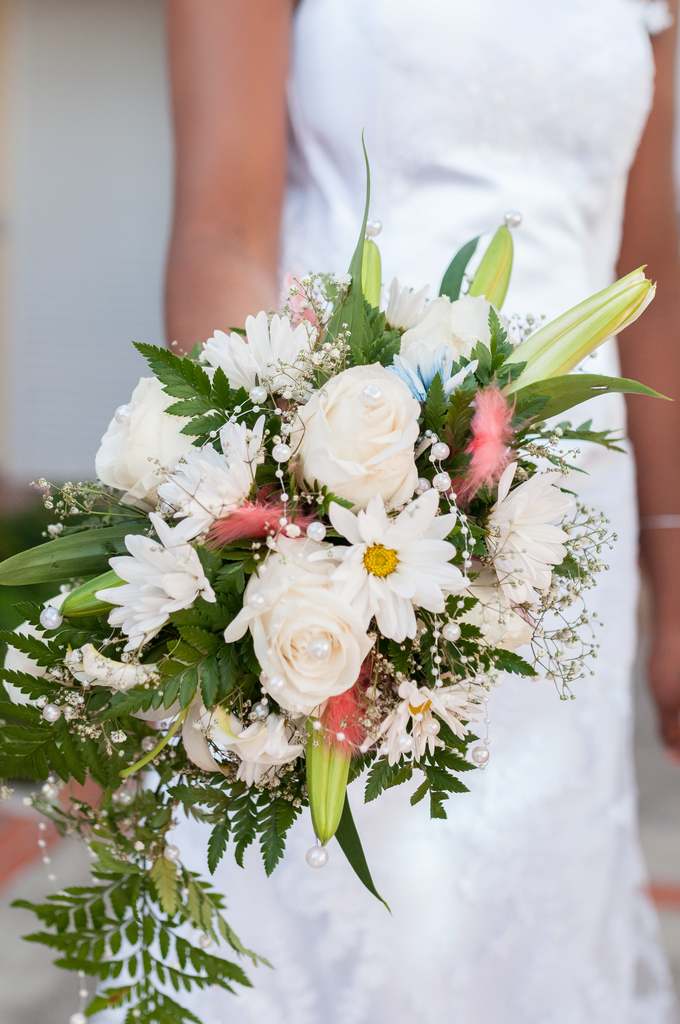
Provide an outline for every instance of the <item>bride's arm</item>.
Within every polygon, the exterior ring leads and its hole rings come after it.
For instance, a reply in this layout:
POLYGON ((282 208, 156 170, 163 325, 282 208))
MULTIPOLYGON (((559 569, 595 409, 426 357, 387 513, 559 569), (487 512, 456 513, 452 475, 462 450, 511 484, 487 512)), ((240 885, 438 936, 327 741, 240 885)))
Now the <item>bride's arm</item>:
POLYGON ((636 453, 642 527, 641 540, 644 565, 653 590, 654 620, 649 682, 658 708, 661 734, 669 750, 680 759, 680 455, 680 266, 673 172, 675 31, 668 31, 655 38, 657 77, 653 110, 630 176, 620 267, 622 272, 632 269, 644 259, 648 261, 650 275, 658 281, 657 297, 643 318, 623 335, 620 346, 623 373, 628 376, 640 379, 675 399, 674 403, 631 399, 628 406, 629 428, 636 453), (661 523, 675 522, 675 528, 662 528, 661 523), (678 518, 664 521, 656 517, 670 515, 678 518))
POLYGON ((166 336, 186 350, 219 328, 242 325, 247 313, 276 306, 280 216, 286 164, 286 110, 285 93, 291 12, 289 0, 274 0, 264 3, 247 0, 167 0, 168 44, 175 143, 175 201, 166 276, 166 336))

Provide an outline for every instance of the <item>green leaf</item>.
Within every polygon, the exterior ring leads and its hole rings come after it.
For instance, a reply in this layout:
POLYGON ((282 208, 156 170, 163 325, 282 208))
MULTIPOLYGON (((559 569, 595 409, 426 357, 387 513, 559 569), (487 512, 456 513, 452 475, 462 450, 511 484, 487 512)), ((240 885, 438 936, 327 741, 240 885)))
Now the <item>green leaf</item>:
POLYGON ((357 876, 368 890, 373 895, 391 912, 390 907, 375 887, 365 856, 359 835, 356 829, 347 795, 346 796, 342 816, 335 837, 347 859, 357 876))
POLYGON ((214 873, 227 848, 230 831, 229 820, 227 819, 214 827, 208 841, 208 865, 210 873, 214 873))
POLYGON ((278 798, 266 805, 259 823, 260 831, 260 847, 266 874, 270 875, 284 854, 285 849, 286 835, 297 816, 298 811, 290 801, 278 798))
POLYGON ((67 581, 76 577, 85 577, 97 575, 107 569, 110 557, 126 553, 124 541, 126 535, 144 533, 149 529, 148 519, 140 517, 129 521, 122 525, 85 530, 60 537, 14 555, 0 563, 0 585, 19 586, 38 583, 67 581))
POLYGON ((438 295, 443 295, 454 301, 459 298, 466 269, 476 250, 479 240, 479 235, 467 243, 455 254, 443 276, 438 295))
POLYGON ((524 423, 546 420, 584 402, 608 393, 636 394, 669 400, 665 396, 641 383, 631 379, 583 373, 574 373, 535 382, 517 390, 514 396, 516 407, 516 417, 523 421, 523 409, 530 410, 524 423), (544 400, 537 412, 537 401, 540 399, 544 400))
POLYGON ((537 673, 533 666, 515 652, 507 651, 499 648, 493 650, 493 656, 494 666, 499 670, 526 677, 535 677, 537 673))
POLYGON ((135 342, 135 347, 147 361, 150 367, 163 386, 167 394, 180 399, 189 399, 198 395, 211 396, 211 383, 209 377, 197 362, 187 357, 178 356, 163 348, 145 343, 135 342))
POLYGON ((169 916, 173 916, 177 911, 179 904, 179 890, 177 869, 176 864, 163 856, 159 856, 154 863, 150 871, 150 876, 154 884, 159 900, 164 911, 169 916))
POLYGON ((350 336, 349 343, 353 364, 358 365, 367 362, 365 355, 365 346, 370 338, 370 329, 362 287, 362 272, 365 234, 370 202, 370 189, 371 183, 369 162, 364 140, 362 135, 362 147, 364 156, 366 175, 366 188, 364 209, 359 236, 349 267, 351 282, 349 288, 333 312, 328 327, 328 332, 331 337, 336 336, 343 326, 349 330, 350 336))
POLYGON ((443 432, 448 409, 448 399, 445 393, 442 378, 438 372, 434 377, 428 391, 424 407, 424 426, 435 433, 439 437, 443 432))
POLYGON ((387 757, 380 757, 371 767, 368 773, 364 795, 365 802, 370 802, 375 799, 386 790, 409 780, 412 774, 412 767, 408 764, 400 764, 390 765, 387 757))

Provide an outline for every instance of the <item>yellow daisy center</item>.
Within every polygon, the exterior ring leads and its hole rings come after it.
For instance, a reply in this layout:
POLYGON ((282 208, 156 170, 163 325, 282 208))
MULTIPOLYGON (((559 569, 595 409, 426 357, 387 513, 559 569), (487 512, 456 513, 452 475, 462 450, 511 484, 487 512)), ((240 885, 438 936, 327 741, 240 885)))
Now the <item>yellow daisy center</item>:
POLYGON ((363 563, 367 572, 377 577, 384 578, 395 572, 399 562, 397 551, 393 549, 387 548, 380 544, 376 544, 367 548, 363 557, 363 563))
POLYGON ((429 710, 432 702, 428 699, 421 704, 417 706, 415 706, 409 703, 409 711, 412 716, 415 716, 419 714, 423 714, 429 710))

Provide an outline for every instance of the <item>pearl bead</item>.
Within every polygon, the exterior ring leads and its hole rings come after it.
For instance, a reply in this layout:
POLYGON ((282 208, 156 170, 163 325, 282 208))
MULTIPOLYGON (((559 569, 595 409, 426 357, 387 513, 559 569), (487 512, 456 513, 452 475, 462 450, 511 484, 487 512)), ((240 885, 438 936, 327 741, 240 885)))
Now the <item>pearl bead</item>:
POLYGON ((275 692, 281 690, 285 685, 285 681, 283 677, 279 675, 274 675, 269 679, 268 684, 268 689, 275 692))
POLYGON ((407 733, 403 733, 399 738, 398 744, 400 749, 403 751, 406 751, 411 749, 413 745, 413 740, 411 735, 407 733))
POLYGON ((272 450, 272 456, 277 463, 285 462, 290 458, 292 451, 288 444, 282 442, 277 444, 276 444, 272 450))
POLYGON ((295 523, 288 523, 285 528, 285 533, 287 537, 295 539, 300 537, 302 531, 300 527, 295 523))
POLYGON ((249 399, 255 404, 260 405, 267 399, 267 389, 260 385, 257 385, 252 388, 249 393, 249 399))
POLYGON ((433 487, 442 493, 448 491, 451 485, 451 480, 450 475, 446 472, 442 472, 435 475, 432 482, 433 487))
POLYGON ((252 716, 255 720, 265 720, 268 716, 269 712, 269 708, 267 704, 257 704, 253 707, 252 716))
POLYGON ((425 730, 428 735, 436 736, 440 730, 440 725, 438 721, 434 718, 425 724, 425 730))
POLYGON ((326 535, 326 527, 322 522, 314 521, 307 526, 306 531, 307 536, 312 540, 316 542, 322 542, 326 535))
POLYGON ((323 660, 327 658, 331 651, 331 642, 325 638, 318 638, 310 642, 307 649, 310 655, 317 660, 323 660))
POLYGON ((485 767, 489 762, 490 756, 490 752, 487 746, 483 744, 478 744, 473 747, 470 754, 473 763, 479 767, 485 767))
POLYGON ((377 237, 382 231, 382 222, 378 219, 367 221, 365 234, 367 238, 377 237))
POLYGON ((63 616, 59 610, 51 606, 47 606, 41 611, 39 620, 44 629, 49 630, 53 630, 59 628, 63 621, 63 616))
POLYGON ((425 478, 419 478, 416 487, 416 493, 420 495, 426 492, 431 489, 430 481, 425 478))
POLYGON ((447 459, 450 453, 450 447, 445 443, 440 441, 432 445, 430 453, 430 461, 441 461, 447 459))
POLYGON ((308 850, 305 856, 306 861, 309 866, 316 869, 323 867, 327 864, 329 856, 327 850, 324 846, 316 845, 308 850))
POLYGON ((505 213, 504 221, 507 227, 510 228, 516 228, 520 226, 522 222, 522 213, 516 210, 510 210, 505 213))
POLYGON ((165 858, 169 861, 173 863, 177 863, 180 859, 181 854, 179 849, 176 845, 172 844, 165 845, 164 854, 165 858))
POLYGON ((375 407, 380 401, 382 397, 382 390, 376 383, 368 383, 363 389, 361 393, 362 400, 367 407, 375 407))
POLYGON ((338 731, 336 734, 336 740, 341 743, 345 741, 346 739, 346 734, 342 731, 338 731))
POLYGON ((78 1012, 70 1016, 70 1024, 87 1024, 87 1020, 85 1016, 82 1012, 78 1012))
POLYGON ((51 703, 47 703, 43 709, 42 714, 43 719, 48 723, 53 724, 57 722, 61 716, 62 712, 60 707, 51 703))
POLYGON ((461 629, 457 622, 448 622, 443 626, 442 633, 444 639, 451 643, 455 643, 460 639, 461 633, 461 629))
POLYGON ((312 723, 312 729, 315 731, 321 731, 322 727, 322 722, 318 719, 314 719, 312 723))

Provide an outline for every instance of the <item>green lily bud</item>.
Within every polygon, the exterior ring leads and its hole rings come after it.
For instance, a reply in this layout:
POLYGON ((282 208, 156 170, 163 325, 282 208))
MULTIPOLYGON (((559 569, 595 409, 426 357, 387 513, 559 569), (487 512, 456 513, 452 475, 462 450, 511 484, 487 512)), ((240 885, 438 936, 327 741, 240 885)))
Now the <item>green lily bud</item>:
POLYGON ((104 589, 123 585, 124 581, 119 578, 114 571, 109 571, 88 581, 72 591, 66 598, 61 607, 61 612, 64 618, 77 618, 81 617, 103 615, 111 609, 112 605, 97 598, 96 593, 104 589))
POLYGON ((606 340, 634 322, 653 300, 656 286, 646 276, 641 267, 572 308, 534 333, 516 347, 508 358, 509 363, 525 362, 527 366, 507 390, 513 392, 534 382, 566 374, 606 340))
POLYGON ((330 741, 324 736, 322 731, 315 732, 310 724, 308 728, 308 738, 306 758, 308 793, 314 831, 320 842, 325 845, 333 836, 338 828, 344 807, 351 756, 349 751, 339 744, 330 741))
POLYGON ((502 225, 496 232, 490 242, 479 264, 471 282, 468 294, 472 296, 483 296, 497 309, 501 308, 507 294, 512 270, 514 246, 511 233, 507 225, 502 225))
POLYGON ((376 243, 368 237, 363 244, 362 273, 362 291, 365 298, 372 307, 379 308, 380 301, 382 276, 380 251, 376 243))

